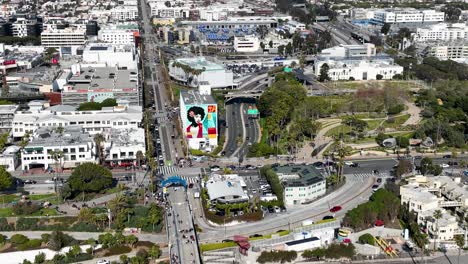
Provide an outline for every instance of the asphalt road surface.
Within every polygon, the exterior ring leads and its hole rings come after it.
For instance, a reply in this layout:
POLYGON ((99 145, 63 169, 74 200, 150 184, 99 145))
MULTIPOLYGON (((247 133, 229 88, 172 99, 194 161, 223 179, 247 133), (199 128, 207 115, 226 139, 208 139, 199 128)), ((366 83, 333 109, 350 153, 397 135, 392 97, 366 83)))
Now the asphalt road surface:
POLYGON ((225 157, 229 157, 233 156, 236 152, 238 148, 238 140, 244 138, 244 125, 242 121, 241 115, 242 111, 241 110, 242 104, 233 103, 231 104, 227 104, 226 107, 227 138, 227 142, 225 146, 225 157))
POLYGON ((250 104, 242 104, 242 110, 241 110, 243 117, 243 123, 245 128, 246 136, 243 138, 245 139, 240 148, 238 152, 237 156, 240 157, 240 161, 242 161, 248 153, 249 147, 253 144, 258 142, 260 137, 260 127, 258 121, 258 119, 249 119, 247 112, 249 105, 250 104))

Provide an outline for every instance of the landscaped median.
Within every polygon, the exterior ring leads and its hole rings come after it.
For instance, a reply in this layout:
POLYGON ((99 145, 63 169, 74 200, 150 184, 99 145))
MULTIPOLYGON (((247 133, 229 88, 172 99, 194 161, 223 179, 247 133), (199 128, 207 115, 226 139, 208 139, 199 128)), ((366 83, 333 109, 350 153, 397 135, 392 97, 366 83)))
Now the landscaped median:
MULTIPOLYGON (((200 248, 201 252, 211 251, 216 250, 232 247, 236 247, 237 243, 233 241, 227 241, 219 243, 214 243, 200 244, 200 248)), ((266 239, 271 239, 274 235, 283 236, 287 235, 291 232, 287 230, 283 230, 278 232, 260 236, 250 236, 248 241, 252 241, 266 239)))

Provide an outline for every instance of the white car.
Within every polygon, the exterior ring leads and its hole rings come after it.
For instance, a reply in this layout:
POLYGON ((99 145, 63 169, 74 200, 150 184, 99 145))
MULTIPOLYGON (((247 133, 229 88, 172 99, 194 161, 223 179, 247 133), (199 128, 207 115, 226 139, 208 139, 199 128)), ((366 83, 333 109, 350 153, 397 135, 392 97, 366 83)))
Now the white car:
POLYGON ((99 260, 95 263, 98 264, 110 264, 110 261, 109 260, 105 260, 101 259, 102 260, 99 260))
POLYGON ((344 164, 348 166, 350 166, 354 164, 353 162, 349 161, 345 161, 344 164))
POLYGON ((51 184, 55 182, 52 180, 45 180, 44 183, 49 184, 51 184))
POLYGON ((439 165, 443 168, 448 168, 451 166, 445 163, 444 163, 439 165))

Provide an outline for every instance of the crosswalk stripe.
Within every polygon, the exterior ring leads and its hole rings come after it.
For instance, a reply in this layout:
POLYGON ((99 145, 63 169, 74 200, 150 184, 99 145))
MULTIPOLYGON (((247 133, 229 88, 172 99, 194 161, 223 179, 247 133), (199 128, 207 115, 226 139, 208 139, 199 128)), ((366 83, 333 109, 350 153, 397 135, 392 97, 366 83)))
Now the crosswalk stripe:
POLYGON ((178 168, 174 166, 162 166, 157 168, 157 173, 160 174, 164 175, 175 174, 175 172, 176 172, 178 168))

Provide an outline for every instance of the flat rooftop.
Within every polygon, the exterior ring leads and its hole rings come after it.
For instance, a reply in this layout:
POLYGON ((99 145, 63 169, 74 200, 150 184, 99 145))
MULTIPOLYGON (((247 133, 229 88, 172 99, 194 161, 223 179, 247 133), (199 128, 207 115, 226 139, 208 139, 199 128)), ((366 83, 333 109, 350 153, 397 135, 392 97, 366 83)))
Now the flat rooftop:
POLYGON ((185 105, 191 105, 210 104, 216 104, 216 102, 212 95, 202 95, 197 91, 191 90, 185 91, 187 90, 184 90, 180 92, 181 98, 182 98, 185 105))
MULTIPOLYGON (((112 67, 99 67, 95 68, 91 67, 87 67, 82 69, 81 67, 80 74, 72 76, 69 80, 67 84, 73 87, 72 93, 76 90, 88 90, 90 91, 103 89, 118 90, 131 89, 133 90, 138 88, 137 74, 136 70, 122 70, 112 67)), ((71 92, 66 90, 63 92, 71 92)))
POLYGON ((310 165, 296 165, 292 166, 273 166, 272 168, 274 172, 278 174, 279 178, 283 178, 282 180, 284 187, 298 187, 307 186, 324 181, 324 177, 322 175, 314 166, 310 165), (287 177, 292 175, 295 175, 295 177, 287 177))
POLYGON ((203 57, 197 57, 193 58, 183 58, 175 59, 175 61, 182 64, 187 65, 194 69, 198 69, 202 70, 203 69, 206 71, 218 71, 225 70, 224 66, 222 64, 218 64, 207 60, 203 57))
POLYGON ((32 139, 24 149, 27 152, 33 150, 34 147, 61 146, 66 146, 81 145, 87 143, 92 143, 93 139, 88 133, 84 132, 81 126, 66 126, 61 134, 57 132, 56 128, 52 127, 42 127, 38 128, 34 134, 32 139))

